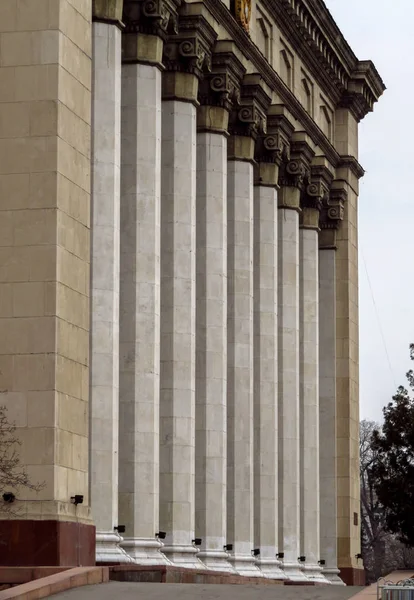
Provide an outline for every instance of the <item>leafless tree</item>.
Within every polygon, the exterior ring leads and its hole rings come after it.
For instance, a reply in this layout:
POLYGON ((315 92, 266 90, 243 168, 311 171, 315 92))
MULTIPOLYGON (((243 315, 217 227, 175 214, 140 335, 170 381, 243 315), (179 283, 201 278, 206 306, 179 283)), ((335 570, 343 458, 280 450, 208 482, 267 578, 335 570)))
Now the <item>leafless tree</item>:
POLYGON ((21 463, 19 448, 21 443, 16 434, 16 428, 14 424, 9 422, 7 415, 7 409, 0 406, 0 509, 2 516, 7 516, 18 515, 19 510, 13 502, 2 502, 2 497, 5 492, 11 492, 18 493, 19 489, 23 488, 35 491, 40 491, 44 484, 32 483, 24 467, 21 463))
POLYGON ((395 535, 387 531, 384 511, 375 494, 375 477, 372 468, 376 460, 376 453, 372 443, 372 435, 375 430, 381 430, 380 424, 371 421, 363 420, 360 424, 360 471, 361 493, 361 542, 363 558, 368 582, 374 582, 394 570, 408 568, 412 568, 414 561, 414 550, 407 547, 396 539, 395 535))

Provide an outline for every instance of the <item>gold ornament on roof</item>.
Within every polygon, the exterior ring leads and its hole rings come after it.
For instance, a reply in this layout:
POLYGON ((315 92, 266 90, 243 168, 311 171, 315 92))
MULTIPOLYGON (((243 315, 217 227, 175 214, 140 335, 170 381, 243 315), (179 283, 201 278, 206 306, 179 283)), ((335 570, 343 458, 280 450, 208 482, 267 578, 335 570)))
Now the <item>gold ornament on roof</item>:
POLYGON ((250 23, 252 8, 251 6, 252 0, 235 0, 235 18, 245 30, 247 32, 249 32, 250 23))

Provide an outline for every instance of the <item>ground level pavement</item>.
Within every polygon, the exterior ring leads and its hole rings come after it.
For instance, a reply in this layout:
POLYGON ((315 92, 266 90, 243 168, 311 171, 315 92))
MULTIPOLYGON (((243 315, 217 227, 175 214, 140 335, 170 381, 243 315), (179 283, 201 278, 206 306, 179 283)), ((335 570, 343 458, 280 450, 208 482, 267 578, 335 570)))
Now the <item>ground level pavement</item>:
POLYGON ((295 586, 268 586, 254 585, 178 584, 144 583, 110 582, 111 583, 83 587, 67 591, 52 597, 57 600, 141 600, 194 600, 330 600, 349 600, 362 589, 357 587, 327 586, 317 587, 295 586))

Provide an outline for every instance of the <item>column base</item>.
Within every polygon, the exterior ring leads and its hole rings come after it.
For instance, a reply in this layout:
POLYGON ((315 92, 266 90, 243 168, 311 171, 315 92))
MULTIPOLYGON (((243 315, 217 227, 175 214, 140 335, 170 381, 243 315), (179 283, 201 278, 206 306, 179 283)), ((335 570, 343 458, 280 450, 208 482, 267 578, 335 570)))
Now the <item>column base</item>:
POLYGON ((340 571, 336 568, 331 568, 327 567, 329 568, 324 568, 322 572, 325 577, 332 585, 345 586, 345 584, 339 576, 340 571))
POLYGON ((141 565, 171 565, 170 562, 162 552, 163 544, 154 538, 124 538, 121 546, 129 556, 130 556, 134 563, 141 565))
POLYGON ((297 562, 282 562, 282 568, 285 574, 287 579, 294 582, 305 582, 309 581, 302 569, 302 566, 297 562))
POLYGON ((310 582, 326 584, 329 584, 329 581, 324 576, 322 568, 318 565, 307 564, 303 567, 303 571, 304 575, 308 578, 310 582))
POLYGON ((260 570, 264 577, 272 579, 286 580, 287 578, 286 574, 282 571, 281 567, 281 563, 277 559, 271 558, 267 558, 263 557, 255 561, 257 566, 260 570))
POLYGON ((253 556, 249 555, 237 554, 230 554, 228 558, 229 563, 233 566, 234 570, 240 575, 250 577, 263 577, 263 574, 256 565, 256 562, 253 556))
POLYGON ((231 573, 236 573, 233 567, 228 561, 229 556, 227 552, 218 550, 204 550, 199 552, 198 558, 203 562, 207 569, 217 571, 221 571, 231 573))
POLYGON ((164 546, 162 550, 163 553, 173 566, 178 566, 183 568, 204 569, 207 568, 202 561, 198 559, 199 550, 191 545, 180 545, 176 545, 164 546))
POLYGON ((5 566, 95 566, 95 528, 92 524, 52 520, 10 520, 0 520, 2 544, 0 544, 0 565, 5 566))
POLYGON ((349 586, 365 586, 365 570, 363 569, 352 567, 345 567, 340 569, 340 576, 344 583, 349 586))
POLYGON ((96 533, 96 564, 122 564, 133 563, 133 559, 126 553, 120 545, 123 540, 123 538, 113 531, 100 531, 96 533))

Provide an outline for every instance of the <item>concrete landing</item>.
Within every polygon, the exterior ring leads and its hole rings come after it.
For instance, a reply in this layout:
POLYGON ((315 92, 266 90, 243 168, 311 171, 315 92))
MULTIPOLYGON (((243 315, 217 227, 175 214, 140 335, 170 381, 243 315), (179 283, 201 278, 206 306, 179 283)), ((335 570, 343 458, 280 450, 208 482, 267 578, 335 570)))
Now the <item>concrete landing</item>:
POLYGON ((287 586, 268 586, 254 585, 178 584, 112 582, 107 584, 90 586, 76 590, 72 590, 52 596, 57 600, 141 600, 210 600, 348 600, 357 594, 362 588, 329 586, 317 587, 287 586))

